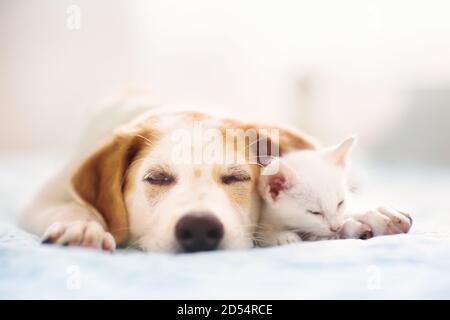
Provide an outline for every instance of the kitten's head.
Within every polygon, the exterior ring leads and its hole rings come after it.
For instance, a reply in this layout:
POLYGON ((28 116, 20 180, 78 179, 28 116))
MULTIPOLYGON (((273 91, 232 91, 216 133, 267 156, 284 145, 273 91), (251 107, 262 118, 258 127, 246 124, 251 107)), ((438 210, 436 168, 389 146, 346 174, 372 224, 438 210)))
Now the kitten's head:
POLYGON ((311 151, 300 151, 291 153, 281 158, 275 159, 263 170, 259 183, 259 190, 268 207, 267 214, 274 215, 275 220, 288 229, 296 230, 300 233, 312 234, 325 237, 335 235, 343 226, 347 191, 345 171, 349 152, 356 139, 351 137, 336 146, 324 149, 311 151))

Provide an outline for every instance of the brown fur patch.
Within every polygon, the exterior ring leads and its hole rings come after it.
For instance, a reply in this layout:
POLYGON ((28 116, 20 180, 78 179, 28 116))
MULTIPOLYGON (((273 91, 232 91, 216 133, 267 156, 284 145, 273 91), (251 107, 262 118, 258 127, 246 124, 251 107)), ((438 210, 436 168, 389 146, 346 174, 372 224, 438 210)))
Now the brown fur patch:
POLYGON ((200 112, 188 112, 184 113, 184 118, 188 121, 200 121, 205 120, 208 116, 200 112))
POLYGON ((242 168, 249 174, 251 179, 247 181, 234 182, 230 184, 226 184, 222 181, 222 177, 228 174, 223 165, 216 165, 213 169, 213 177, 215 182, 223 188, 228 197, 235 206, 242 209, 249 207, 251 202, 251 195, 255 187, 255 181, 258 180, 254 170, 252 170, 252 166, 243 165, 242 168))
POLYGON ((260 134, 265 131, 270 135, 265 138, 269 139, 273 143, 279 145, 280 155, 287 153, 292 151, 306 149, 314 149, 317 147, 315 142, 302 133, 298 132, 282 127, 263 124, 258 124, 255 123, 251 124, 246 124, 242 126, 246 129, 253 129, 257 130, 260 134), (270 134, 272 130, 278 130, 278 141, 270 134))
POLYGON ((130 166, 144 148, 149 149, 152 141, 156 140, 157 136, 151 129, 140 128, 135 131, 120 132, 116 134, 109 139, 86 159, 83 162, 73 175, 71 181, 74 190, 82 201, 87 205, 93 208, 103 216, 107 224, 109 230, 113 235, 117 243, 119 244, 126 240, 128 233, 128 216, 123 197, 123 192, 124 184, 128 170, 130 166))
POLYGON ((228 137, 228 146, 232 143, 235 151, 238 151, 238 142, 237 129, 240 129, 245 135, 245 158, 256 160, 258 164, 263 164, 273 156, 279 156, 296 150, 309 149, 314 149, 317 147, 314 141, 301 133, 277 126, 262 124, 242 123, 238 121, 230 119, 225 119, 220 129, 225 140, 229 129, 237 133, 232 137, 228 137))

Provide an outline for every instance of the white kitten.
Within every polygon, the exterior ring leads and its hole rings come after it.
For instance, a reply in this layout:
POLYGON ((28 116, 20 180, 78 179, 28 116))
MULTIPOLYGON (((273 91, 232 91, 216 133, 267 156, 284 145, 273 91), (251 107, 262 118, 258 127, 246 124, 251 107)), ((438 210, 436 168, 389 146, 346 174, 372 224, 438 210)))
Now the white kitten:
POLYGON ((346 169, 348 154, 355 141, 353 137, 347 139, 337 146, 319 150, 309 150, 294 152, 272 161, 268 166, 263 169, 259 184, 259 191, 265 202, 262 213, 259 231, 257 235, 258 243, 263 246, 278 245, 295 242, 302 240, 314 240, 339 238, 341 230, 345 229, 354 233, 354 228, 360 228, 361 224, 350 222, 343 229, 345 220, 344 216, 348 195, 348 189, 346 181, 346 169))

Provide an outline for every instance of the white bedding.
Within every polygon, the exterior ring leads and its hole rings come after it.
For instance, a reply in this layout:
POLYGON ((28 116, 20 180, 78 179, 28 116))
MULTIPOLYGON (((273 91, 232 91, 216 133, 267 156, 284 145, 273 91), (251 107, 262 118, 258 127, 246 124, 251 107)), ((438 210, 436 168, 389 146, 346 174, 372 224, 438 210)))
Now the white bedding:
POLYGON ((0 298, 151 298, 155 299, 172 298, 186 299, 209 298, 272 298, 276 299, 289 298, 358 298, 450 298, 450 172, 444 170, 417 168, 397 168, 382 166, 369 166, 370 193, 373 198, 382 199, 382 203, 393 201, 413 212, 414 224, 410 234, 375 238, 367 241, 357 240, 347 240, 312 242, 273 248, 231 252, 217 252, 180 255, 143 253, 134 251, 121 251, 111 254, 73 248, 62 248, 40 245, 37 238, 19 229, 13 224, 16 214, 37 188, 61 162, 59 157, 33 155, 21 156, 1 156, 0 166, 0 298))

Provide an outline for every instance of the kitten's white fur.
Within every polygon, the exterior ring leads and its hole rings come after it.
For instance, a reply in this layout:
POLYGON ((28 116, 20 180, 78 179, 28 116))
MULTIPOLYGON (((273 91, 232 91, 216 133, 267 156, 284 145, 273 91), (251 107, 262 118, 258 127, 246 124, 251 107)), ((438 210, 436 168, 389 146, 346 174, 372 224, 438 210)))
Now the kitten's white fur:
POLYGON ((355 138, 351 137, 336 146, 324 149, 293 152, 272 161, 268 166, 263 169, 259 183, 259 191, 265 202, 262 212, 259 229, 256 238, 258 243, 263 246, 279 245, 297 242, 303 240, 319 240, 345 238, 369 238, 373 236, 407 233, 412 225, 412 219, 408 214, 386 206, 376 207, 369 210, 362 210, 361 203, 351 196, 347 184, 347 165, 349 153, 355 142, 355 138))
POLYGON ((348 155, 355 140, 352 136, 337 146, 319 150, 311 150, 294 152, 273 161, 264 169, 261 176, 259 188, 265 203, 261 219, 261 226, 258 236, 259 242, 263 245, 272 245, 295 242, 302 240, 312 240, 337 238, 344 225, 345 219, 344 215, 348 194, 348 188, 346 182, 346 167, 348 155))

